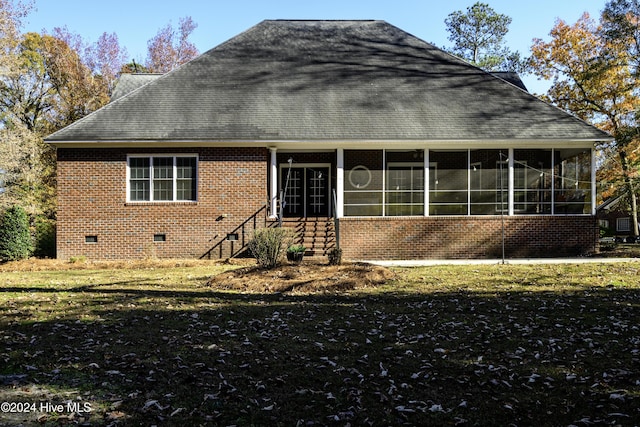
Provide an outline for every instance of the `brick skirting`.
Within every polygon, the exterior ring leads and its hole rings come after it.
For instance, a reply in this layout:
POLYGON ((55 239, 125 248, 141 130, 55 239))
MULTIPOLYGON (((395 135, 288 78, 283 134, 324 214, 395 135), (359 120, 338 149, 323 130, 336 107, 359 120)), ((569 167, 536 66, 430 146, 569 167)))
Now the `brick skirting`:
POLYGON ((505 257, 511 258, 573 256, 590 254, 597 251, 598 229, 595 217, 589 216, 518 216, 514 217, 486 216, 443 216, 439 217, 365 218, 343 218, 340 223, 340 243, 345 258, 370 260, 399 259, 467 259, 500 258, 502 254, 502 225, 504 220, 505 257))

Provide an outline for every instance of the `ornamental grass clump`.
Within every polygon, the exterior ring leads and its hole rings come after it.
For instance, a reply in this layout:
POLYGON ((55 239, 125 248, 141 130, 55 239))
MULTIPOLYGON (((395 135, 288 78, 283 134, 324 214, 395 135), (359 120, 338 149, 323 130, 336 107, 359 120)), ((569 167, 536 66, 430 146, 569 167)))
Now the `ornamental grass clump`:
POLYGON ((270 269, 276 267, 286 250, 290 245, 293 239, 293 231, 283 228, 263 228, 255 230, 253 237, 249 243, 249 249, 259 265, 264 268, 270 269))

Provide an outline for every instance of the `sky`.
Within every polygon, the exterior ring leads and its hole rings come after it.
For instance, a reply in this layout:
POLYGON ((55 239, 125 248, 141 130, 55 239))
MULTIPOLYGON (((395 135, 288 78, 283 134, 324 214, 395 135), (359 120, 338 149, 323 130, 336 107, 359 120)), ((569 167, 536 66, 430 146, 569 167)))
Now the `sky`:
MULTIPOLYGON (((377 19, 384 20, 421 39, 440 47, 452 47, 444 21, 449 14, 459 10, 465 11, 477 0, 398 0, 392 1, 364 0, 223 0, 152 0, 113 0, 98 2, 83 0, 34 0, 34 9, 25 19, 23 31, 50 32, 57 27, 67 27, 72 33, 79 34, 86 43, 94 43, 104 32, 117 34, 120 45, 126 48, 130 58, 139 63, 145 63, 148 40, 157 34, 158 30, 170 24, 177 28, 180 18, 190 16, 198 26, 189 39, 203 53, 266 19, 377 19)), ((506 46, 528 57, 533 38, 549 39, 549 33, 559 18, 573 25, 585 11, 597 20, 607 0, 481 0, 497 12, 513 18, 506 39, 506 46)), ((541 94, 548 89, 549 84, 532 76, 521 76, 530 92, 541 94)))

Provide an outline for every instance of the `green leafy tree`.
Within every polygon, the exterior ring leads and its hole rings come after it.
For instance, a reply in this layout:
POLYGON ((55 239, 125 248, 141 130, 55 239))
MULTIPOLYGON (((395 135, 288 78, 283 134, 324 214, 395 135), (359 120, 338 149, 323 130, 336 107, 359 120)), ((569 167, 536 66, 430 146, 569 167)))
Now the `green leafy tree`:
POLYGON ((29 222, 27 214, 22 207, 16 205, 6 209, 0 221, 0 260, 7 261, 13 261, 28 258, 32 253, 34 249, 29 229, 29 222))
POLYGON ((45 136, 73 122, 106 104, 109 98, 109 90, 113 87, 114 71, 121 68, 122 57, 116 38, 104 34, 96 45, 86 45, 78 35, 71 34, 68 30, 56 28, 53 35, 32 33, 21 34, 17 43, 12 44, 12 59, 5 68, 6 72, 0 74, 0 168, 3 172, 4 192, 0 205, 20 204, 33 216, 55 217, 55 150, 42 142, 45 136))
POLYGON ((52 164, 53 152, 42 144, 42 134, 37 129, 40 119, 48 109, 47 94, 39 78, 38 70, 42 70, 42 65, 26 47, 31 41, 24 38, 20 32, 22 21, 30 12, 30 5, 18 1, 0 0, 0 183, 0 210, 18 203, 27 209, 31 215, 46 211, 48 215, 53 215, 54 198, 52 164))
POLYGON ((20 29, 22 25, 22 20, 29 12, 31 8, 30 5, 26 5, 19 1, 5 0, 0 0, 0 74, 6 74, 9 70, 13 69, 12 64, 15 59, 13 49, 19 44, 20 29))
POLYGON ((121 74, 126 74, 147 73, 151 73, 152 71, 142 64, 137 63, 134 59, 132 61, 123 65, 120 71, 121 74))
POLYGON ((94 73, 83 56, 84 44, 79 36, 70 33, 65 29, 56 28, 52 37, 43 36, 44 48, 43 53, 47 67, 47 75, 56 93, 55 120, 51 119, 56 130, 72 123, 105 105, 109 100, 109 85, 102 75, 94 73))
POLYGON ((15 60, 11 66, 12 71, 0 77, 0 108, 3 124, 8 127, 12 125, 22 124, 29 130, 43 135, 50 130, 48 115, 54 112, 56 94, 47 73, 47 65, 44 47, 45 38, 36 33, 27 33, 22 37, 20 42, 15 49, 15 60))
POLYGON ((640 105, 640 89, 629 50, 625 47, 628 41, 612 40, 605 31, 606 14, 599 25, 585 13, 573 26, 559 20, 551 31, 549 43, 539 39, 534 40, 531 63, 535 74, 553 82, 547 94, 549 101, 610 133, 614 138, 614 142, 599 146, 600 152, 606 154, 603 171, 600 176, 606 176, 610 182, 622 182, 630 198, 634 234, 638 235, 636 188, 637 170, 633 166, 638 154, 638 109, 640 105))
POLYGON ((43 143, 42 137, 19 123, 5 127, 0 127, 0 170, 2 174, 2 193, 0 197, 0 209, 18 204, 24 207, 31 216, 43 215, 50 218, 54 218, 55 208, 55 184, 53 151, 43 143))
MULTIPOLYGON (((640 0, 611 0, 606 4, 602 13, 601 26, 602 24, 601 35, 609 47, 608 60, 610 68, 625 70, 630 74, 630 90, 640 99, 640 0)), ((621 171, 614 175, 612 181, 617 177, 621 177, 625 187, 624 191, 617 193, 623 193, 629 201, 634 219, 637 218, 638 181, 640 177, 640 102, 637 102, 629 112, 628 118, 620 130, 620 142, 623 165, 627 162, 626 169, 619 167, 613 162, 608 162, 614 167, 601 168, 606 171, 608 176, 612 175, 611 171, 621 171)), ((610 188, 618 187, 611 184, 610 188)))
POLYGON ((602 34, 604 38, 618 49, 626 52, 628 63, 619 63, 619 65, 632 67, 633 73, 636 77, 640 76, 640 0, 612 0, 607 3, 602 13, 602 34))
POLYGON ((477 2, 465 11, 456 11, 448 15, 445 20, 446 28, 449 33, 448 39, 454 43, 450 52, 470 62, 475 65, 488 71, 512 71, 521 73, 526 71, 526 62, 521 56, 519 52, 512 52, 505 45, 505 38, 512 20, 509 16, 495 12, 488 4, 477 2))
MULTIPOLYGON (((20 43, 20 29, 22 25, 22 19, 27 15, 29 8, 19 3, 14 2, 10 0, 0 0, 0 84, 6 79, 15 77, 15 75, 20 73, 19 64, 20 59, 17 51, 17 47, 20 43)), ((0 127, 5 114, 0 104, 0 127)))

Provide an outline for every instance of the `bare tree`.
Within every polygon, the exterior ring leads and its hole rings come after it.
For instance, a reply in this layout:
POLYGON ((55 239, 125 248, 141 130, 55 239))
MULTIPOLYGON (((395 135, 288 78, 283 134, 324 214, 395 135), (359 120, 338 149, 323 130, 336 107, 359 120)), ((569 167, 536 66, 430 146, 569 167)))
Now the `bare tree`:
POLYGON ((160 30, 153 38, 148 41, 148 56, 146 64, 147 69, 153 72, 162 73, 168 72, 192 59, 198 55, 198 49, 187 39, 197 26, 190 17, 180 18, 179 28, 175 30, 170 23, 160 30))

